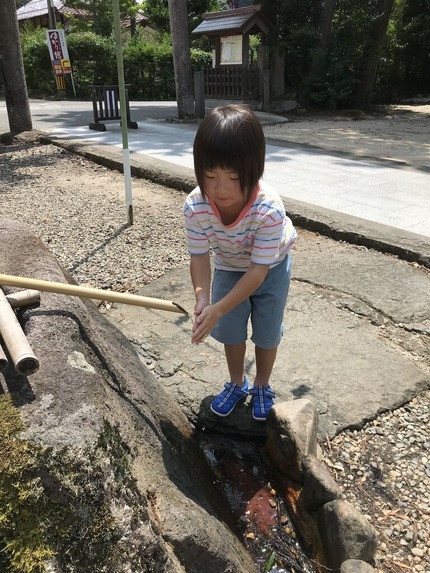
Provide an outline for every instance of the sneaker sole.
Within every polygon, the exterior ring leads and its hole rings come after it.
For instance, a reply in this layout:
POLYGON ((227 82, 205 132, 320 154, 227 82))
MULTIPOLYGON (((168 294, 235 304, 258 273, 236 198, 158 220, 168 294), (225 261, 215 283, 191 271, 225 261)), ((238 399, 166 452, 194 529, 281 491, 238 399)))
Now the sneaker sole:
POLYGON ((210 406, 210 410, 216 415, 220 417, 226 417, 230 415, 233 411, 236 406, 241 402, 245 401, 247 399, 245 398, 240 398, 234 405, 230 411, 224 414, 216 411, 212 408, 212 403, 210 406))
POLYGON ((253 414, 252 415, 253 419, 260 422, 266 422, 266 417, 262 418, 264 417, 258 417, 253 414))

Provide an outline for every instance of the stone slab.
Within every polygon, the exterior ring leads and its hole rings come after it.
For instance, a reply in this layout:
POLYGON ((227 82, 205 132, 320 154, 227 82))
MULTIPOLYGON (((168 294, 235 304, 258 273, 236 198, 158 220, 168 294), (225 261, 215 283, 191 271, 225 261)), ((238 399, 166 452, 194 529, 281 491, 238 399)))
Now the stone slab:
MULTIPOLYGON (((429 365, 425 358, 425 348, 429 348, 430 292, 430 277, 427 271, 390 256, 333 241, 327 251, 305 235, 293 257, 293 277, 288 304, 284 317, 284 332, 272 378, 278 401, 306 397, 316 405, 320 418, 319 435, 332 437, 343 429, 360 427, 380 413, 400 406, 430 385, 429 365), (414 350, 419 343, 424 350, 419 361, 414 350)), ((212 397, 221 390, 227 374, 222 345, 211 339, 197 346, 191 344, 191 318, 160 311, 123 306, 109 308, 107 315, 135 344, 143 359, 158 375, 160 383, 175 396, 184 411, 194 424, 221 431, 260 435, 265 433, 264 425, 252 420, 248 405, 238 406, 230 417, 221 419, 211 413, 208 406, 212 397)), ((167 299, 179 303, 192 314, 194 303, 188 265, 167 274, 139 291, 142 295, 167 299)), ((246 359, 251 381, 254 371, 254 359, 250 343, 246 359)))

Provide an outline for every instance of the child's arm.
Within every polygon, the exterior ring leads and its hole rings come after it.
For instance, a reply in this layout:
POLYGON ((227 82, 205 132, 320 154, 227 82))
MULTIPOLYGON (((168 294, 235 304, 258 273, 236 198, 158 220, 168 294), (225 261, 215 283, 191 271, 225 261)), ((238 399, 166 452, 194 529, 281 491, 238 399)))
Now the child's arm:
POLYGON ((197 316, 193 328, 192 342, 197 343, 201 342, 207 337, 218 320, 227 313, 249 297, 263 282, 266 277, 270 267, 267 265, 258 265, 251 263, 247 271, 228 294, 216 303, 212 305, 208 304, 197 316))
MULTIPOLYGON (((194 312, 196 316, 200 315, 202 311, 210 302, 211 276, 210 256, 209 252, 201 255, 192 255, 190 263, 190 272, 195 294, 196 302, 194 312)), ((193 332, 196 324, 194 323, 193 332)))

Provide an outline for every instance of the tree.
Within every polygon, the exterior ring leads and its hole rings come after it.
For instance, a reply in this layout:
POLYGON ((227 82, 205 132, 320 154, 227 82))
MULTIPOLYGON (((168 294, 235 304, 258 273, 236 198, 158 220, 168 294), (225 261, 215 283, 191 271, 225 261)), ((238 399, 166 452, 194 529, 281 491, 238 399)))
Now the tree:
MULTIPOLYGON (((112 0, 67 0, 67 6, 82 9, 87 11, 90 16, 88 20, 79 20, 75 18, 74 24, 76 29, 90 30, 97 34, 106 37, 113 35, 113 19, 112 0)), ((119 0, 121 19, 129 18, 133 21, 138 11, 143 5, 133 0, 119 0)))
MULTIPOLYGON (((169 12, 168 3, 164 0, 145 0, 144 9, 150 20, 150 25, 158 31, 161 32, 169 32, 170 28, 169 23, 169 12)), ((188 0, 187 5, 188 21, 189 29, 194 29, 202 20, 202 15, 206 12, 217 11, 219 8, 219 4, 218 0, 188 0)))
POLYGON ((371 96, 375 83, 380 58, 387 30, 387 28, 394 2, 394 0, 377 0, 377 15, 373 23, 367 49, 367 53, 362 73, 360 82, 356 91, 355 98, 355 105, 360 108, 368 106, 370 102, 371 96))
POLYGON ((430 93, 430 0, 397 0, 401 8, 397 26, 396 46, 397 50, 396 72, 397 82, 406 94, 430 93))
POLYGON ((178 119, 194 118, 193 78, 190 54, 189 32, 188 25, 187 0, 168 0, 171 33, 174 65, 176 94, 178 109, 178 119))
POLYGON ((320 46, 322 50, 327 51, 330 45, 333 19, 334 14, 336 5, 336 0, 322 0, 321 7, 320 23, 319 28, 320 46))
POLYGON ((22 54, 19 32, 15 0, 2 0, 0 3, 0 51, 5 87, 5 92, 6 104, 10 130, 12 134, 16 134, 26 131, 32 130, 32 124, 22 54))

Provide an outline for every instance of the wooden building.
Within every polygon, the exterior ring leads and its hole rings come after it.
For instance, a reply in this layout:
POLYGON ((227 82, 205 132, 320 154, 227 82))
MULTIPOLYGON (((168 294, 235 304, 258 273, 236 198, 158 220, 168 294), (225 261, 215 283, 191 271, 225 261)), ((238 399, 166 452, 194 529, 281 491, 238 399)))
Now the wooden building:
MULTIPOLYGON (((20 27, 30 24, 35 28, 49 28, 48 4, 47 0, 30 0, 29 2, 17 10, 17 18, 20 27)), ((66 2, 62 0, 51 0, 55 15, 56 23, 67 31, 72 18, 88 19, 89 15, 88 11, 86 10, 67 7, 66 2)))
POLYGON ((213 38, 213 58, 212 67, 205 71, 205 96, 212 98, 223 98, 243 100, 256 100, 267 107, 269 86, 265 85, 269 80, 268 59, 265 39, 270 29, 270 23, 262 12, 259 4, 204 14, 202 22, 191 33, 207 36, 213 38), (257 58, 252 55, 250 48, 250 35, 261 34, 261 44, 257 58))

